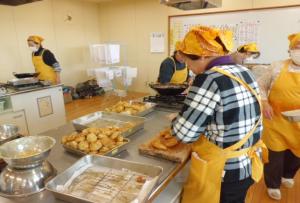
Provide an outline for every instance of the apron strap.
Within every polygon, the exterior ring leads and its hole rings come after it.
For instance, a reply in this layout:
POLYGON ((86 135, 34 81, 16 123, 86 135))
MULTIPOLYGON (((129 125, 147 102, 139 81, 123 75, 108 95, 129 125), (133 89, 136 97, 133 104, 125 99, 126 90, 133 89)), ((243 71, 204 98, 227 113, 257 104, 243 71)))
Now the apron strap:
POLYGON ((45 51, 45 49, 43 49, 40 55, 40 56, 44 56, 43 55, 45 51))
MULTIPOLYGON (((225 70, 217 67, 215 67, 211 69, 224 75, 236 81, 251 92, 256 98, 259 104, 260 108, 261 110, 262 108, 262 106, 260 97, 254 89, 248 84, 244 81, 225 70)), ((256 129, 260 123, 262 119, 262 114, 260 114, 260 117, 256 123, 251 130, 247 133, 245 137, 238 142, 223 150, 227 151, 233 151, 238 149, 242 147, 253 134, 256 129)))
POLYGON ((173 57, 169 56, 168 58, 169 58, 173 61, 174 65, 174 74, 177 70, 177 68, 176 63, 173 57))
MULTIPOLYGON (((40 55, 36 55, 42 57, 44 53, 45 50, 47 50, 43 48, 40 55)), ((33 58, 35 56, 33 52, 32 55, 33 58)))

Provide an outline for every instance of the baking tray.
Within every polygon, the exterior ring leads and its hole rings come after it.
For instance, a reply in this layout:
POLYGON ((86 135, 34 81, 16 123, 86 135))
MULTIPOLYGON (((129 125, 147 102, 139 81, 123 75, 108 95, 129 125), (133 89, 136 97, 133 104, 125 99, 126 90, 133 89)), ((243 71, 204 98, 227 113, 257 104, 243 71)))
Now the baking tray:
MULTIPOLYGON (((136 103, 142 103, 146 105, 146 110, 140 112, 132 116, 136 116, 143 117, 150 113, 154 111, 155 109, 156 104, 155 103, 147 102, 136 100, 131 100, 127 102, 131 103, 129 104, 136 103)), ((118 114, 131 115, 126 112, 122 112, 118 114)), ((106 111, 109 112, 111 111, 106 111)))
POLYGON ((69 179, 73 178, 73 174, 81 170, 87 166, 87 165, 103 167, 119 170, 125 169, 146 175, 152 178, 147 188, 143 193, 139 193, 139 203, 145 202, 148 198, 151 192, 155 186, 163 170, 161 167, 123 160, 110 157, 101 156, 93 155, 87 155, 79 160, 69 168, 57 176, 46 184, 46 190, 51 191, 56 198, 69 202, 76 203, 92 203, 85 199, 81 199, 72 195, 61 192, 58 187, 66 184, 69 179))
POLYGON ((286 111, 281 113, 284 117, 290 121, 295 122, 300 122, 300 109, 296 109, 298 110, 286 111))
POLYGON ((148 102, 144 102, 131 100, 130 103, 138 102, 139 103, 143 103, 145 104, 147 109, 144 111, 140 112, 137 114, 136 115, 136 116, 140 116, 143 117, 150 113, 154 111, 155 109, 156 104, 154 103, 148 102))
MULTIPOLYGON (((101 155, 104 156, 114 156, 120 152, 125 149, 126 145, 131 141, 127 138, 124 138, 125 143, 121 145, 114 148, 107 152, 101 155)), ((86 153, 76 149, 74 149, 63 144, 63 146, 65 149, 67 151, 73 154, 75 154, 79 156, 83 156, 87 155, 86 153)))
POLYGON ((77 131, 81 131, 89 127, 98 127, 96 128, 106 127, 110 125, 115 125, 121 127, 127 123, 132 123, 136 124, 133 127, 122 133, 122 136, 127 137, 144 128, 145 118, 136 116, 132 116, 121 114, 111 112, 107 112, 97 111, 99 112, 92 113, 74 120, 72 122, 74 126, 74 127, 77 131))

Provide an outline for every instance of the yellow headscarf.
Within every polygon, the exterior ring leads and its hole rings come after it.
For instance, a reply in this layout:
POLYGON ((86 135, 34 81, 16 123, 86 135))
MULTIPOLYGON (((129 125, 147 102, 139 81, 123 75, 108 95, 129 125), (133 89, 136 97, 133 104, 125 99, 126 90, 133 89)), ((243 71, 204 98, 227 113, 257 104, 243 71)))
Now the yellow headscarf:
POLYGON ((178 50, 186 54, 196 55, 201 56, 221 56, 226 54, 232 50, 233 46, 233 33, 228 30, 221 30, 214 28, 204 26, 200 26, 191 29, 185 36, 183 40, 178 46, 178 50))
POLYGON ((35 35, 31 35, 33 36, 29 36, 27 40, 28 41, 32 41, 38 44, 41 44, 44 39, 42 37, 35 35))
POLYGON ((256 43, 249 43, 244 45, 243 45, 239 47, 238 47, 237 51, 239 51, 243 50, 245 52, 259 53, 259 50, 256 43))
POLYGON ((178 51, 180 47, 181 41, 177 41, 175 45, 175 50, 178 51))
POLYGON ((289 48, 291 49, 295 47, 295 46, 300 40, 300 31, 299 33, 295 33, 288 36, 288 38, 290 42, 289 48))

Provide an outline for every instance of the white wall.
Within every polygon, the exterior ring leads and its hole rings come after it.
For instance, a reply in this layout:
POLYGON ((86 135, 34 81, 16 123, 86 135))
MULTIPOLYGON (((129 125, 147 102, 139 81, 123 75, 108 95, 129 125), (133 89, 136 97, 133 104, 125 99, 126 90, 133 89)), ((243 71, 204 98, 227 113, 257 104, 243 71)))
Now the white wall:
POLYGON ((166 36, 165 44, 166 52, 159 54, 150 54, 150 32, 161 32, 168 33, 168 16, 172 15, 176 15, 196 13, 202 13, 231 10, 248 9, 260 7, 280 6, 300 4, 300 0, 234 0, 223 0, 222 8, 205 9, 190 11, 183 11, 170 7, 160 5, 158 0, 112 0, 112 1, 100 3, 100 10, 99 14, 100 22, 100 34, 102 42, 111 41, 116 41, 121 43, 127 45, 127 52, 129 65, 133 66, 137 66, 139 70, 138 75, 138 79, 135 80, 131 89, 136 91, 149 92, 150 88, 146 84, 156 80, 158 75, 160 63, 167 55, 167 51, 168 41, 166 36))

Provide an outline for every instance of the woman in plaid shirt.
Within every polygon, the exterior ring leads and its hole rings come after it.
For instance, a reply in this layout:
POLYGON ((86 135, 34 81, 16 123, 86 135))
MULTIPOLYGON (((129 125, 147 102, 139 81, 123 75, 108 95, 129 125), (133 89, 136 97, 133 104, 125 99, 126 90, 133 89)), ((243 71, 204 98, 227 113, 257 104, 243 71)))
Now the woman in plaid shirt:
POLYGON ((187 34, 181 44, 179 49, 191 71, 196 74, 195 80, 188 94, 183 108, 179 114, 172 122, 172 131, 176 138, 185 143, 193 143, 190 174, 184 189, 182 202, 187 203, 196 203, 204 202, 215 203, 219 202, 226 203, 239 203, 244 201, 248 188, 253 184, 253 180, 257 181, 261 178, 262 172, 262 164, 258 153, 262 147, 265 147, 260 139, 262 130, 261 119, 261 113, 258 86, 253 76, 249 70, 243 66, 235 64, 231 57, 227 54, 232 50, 232 33, 228 31, 221 31, 217 29, 202 26, 193 29, 187 34))

